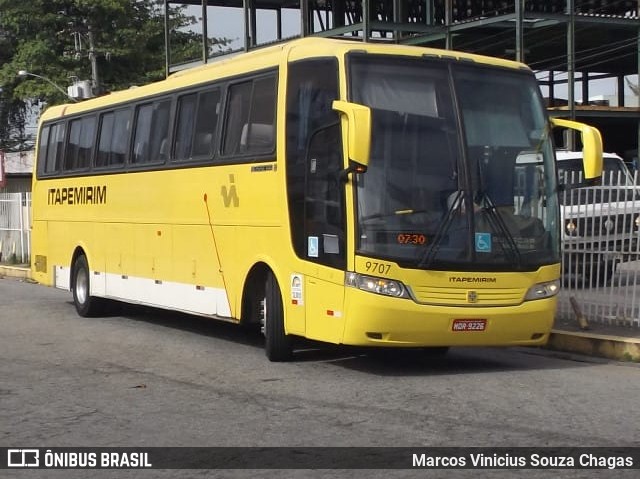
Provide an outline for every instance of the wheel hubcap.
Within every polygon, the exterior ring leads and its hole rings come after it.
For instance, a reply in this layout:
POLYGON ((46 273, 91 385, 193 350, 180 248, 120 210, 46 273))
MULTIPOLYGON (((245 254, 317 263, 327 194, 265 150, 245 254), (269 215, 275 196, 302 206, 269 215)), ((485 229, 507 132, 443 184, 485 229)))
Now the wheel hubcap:
POLYGON ((79 303, 83 304, 86 302, 88 295, 88 279, 86 271, 82 270, 77 272, 76 283, 75 287, 76 291, 76 296, 79 303))

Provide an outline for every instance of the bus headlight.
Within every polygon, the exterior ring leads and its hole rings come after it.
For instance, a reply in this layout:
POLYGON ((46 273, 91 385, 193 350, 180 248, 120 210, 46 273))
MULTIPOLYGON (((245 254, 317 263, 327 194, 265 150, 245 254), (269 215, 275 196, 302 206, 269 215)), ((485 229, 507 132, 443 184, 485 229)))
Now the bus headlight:
POLYGON ((409 298, 407 288, 399 281, 364 275, 352 272, 348 272, 345 277, 345 285, 351 287, 383 295, 401 298, 409 298))
POLYGON ((530 288, 527 292, 525 296, 525 301, 541 299, 547 298, 555 296, 559 292, 560 288, 560 280, 555 280, 549 282, 539 283, 530 288))
POLYGON ((576 233, 577 226, 576 225, 572 220, 570 220, 566 223, 565 227, 568 235, 575 235, 576 233))
POLYGON ((640 215, 639 215, 635 217, 634 223, 636 228, 640 228, 640 215))

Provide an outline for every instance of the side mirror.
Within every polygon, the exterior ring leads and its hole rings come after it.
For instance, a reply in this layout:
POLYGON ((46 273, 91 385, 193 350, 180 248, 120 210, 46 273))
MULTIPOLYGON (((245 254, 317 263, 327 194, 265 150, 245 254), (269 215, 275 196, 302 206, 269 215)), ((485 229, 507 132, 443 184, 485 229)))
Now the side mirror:
POLYGON ((338 100, 334 100, 332 106, 334 110, 340 112, 343 116, 343 127, 344 137, 347 143, 347 148, 349 160, 349 166, 345 171, 345 175, 354 172, 365 172, 368 165, 371 147, 371 112, 370 108, 359 104, 338 100))
POLYGON ((584 176, 586 180, 598 180, 601 176, 603 167, 602 152, 603 152, 602 139, 599 131, 595 128, 579 122, 556 118, 551 118, 551 124, 556 127, 568 128, 580 132, 583 149, 583 162, 584 176))
POLYGON ((339 176, 338 177, 339 181, 343 182, 347 182, 349 175, 354 173, 358 174, 367 172, 367 167, 351 160, 350 159, 347 167, 339 172, 339 176))

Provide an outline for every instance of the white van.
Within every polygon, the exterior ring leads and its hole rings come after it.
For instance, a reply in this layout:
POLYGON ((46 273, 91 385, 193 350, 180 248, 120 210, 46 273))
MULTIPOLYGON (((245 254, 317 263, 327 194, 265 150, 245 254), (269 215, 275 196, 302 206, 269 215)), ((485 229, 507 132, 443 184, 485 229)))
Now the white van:
MULTIPOLYGON (((640 187, 634 183, 634 179, 621 157, 612 153, 603 153, 603 173, 600 185, 586 186, 583 177, 583 167, 582 152, 576 151, 557 150, 556 154, 558 175, 561 190, 559 196, 561 217, 561 233, 563 252, 563 275, 566 280, 575 280, 587 285, 597 285, 608 281, 614 272, 617 264, 628 259, 630 252, 638 252, 638 239, 640 227, 640 187)), ((532 167, 537 163, 535 153, 522 153, 517 159, 517 168, 532 167)), ((525 197, 521 195, 520 200, 526 203, 525 197)), ((526 185, 519 190, 526 191, 526 185)))
POLYGON ((560 194, 563 248, 564 255, 563 264, 565 274, 575 275, 592 284, 606 282, 615 271, 617 264, 626 260, 630 252, 637 251, 638 234, 640 227, 640 188, 634 183, 634 179, 622 159, 618 155, 611 153, 603 153, 603 173, 600 185, 574 189, 572 186, 582 183, 582 152, 558 151, 556 155, 560 183, 565 185, 564 191, 560 194))

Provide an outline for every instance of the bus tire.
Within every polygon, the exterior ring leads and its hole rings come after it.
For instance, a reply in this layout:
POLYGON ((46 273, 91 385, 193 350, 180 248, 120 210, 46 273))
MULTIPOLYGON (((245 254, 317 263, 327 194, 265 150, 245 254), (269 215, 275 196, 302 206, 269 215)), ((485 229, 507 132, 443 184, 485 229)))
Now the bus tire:
POLYGON ((104 302, 102 298, 94 297, 90 295, 90 275, 86 256, 81 255, 73 262, 72 273, 72 291, 74 304, 77 312, 81 317, 93 317, 98 315, 102 312, 104 302))
POLYGON ((265 342, 265 351, 269 360, 273 362, 281 362, 291 360, 293 355, 293 338, 285 333, 284 322, 284 312, 281 291, 275 277, 270 271, 267 275, 265 286, 265 295, 263 309, 263 315, 265 342))

